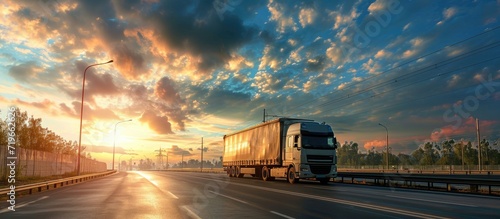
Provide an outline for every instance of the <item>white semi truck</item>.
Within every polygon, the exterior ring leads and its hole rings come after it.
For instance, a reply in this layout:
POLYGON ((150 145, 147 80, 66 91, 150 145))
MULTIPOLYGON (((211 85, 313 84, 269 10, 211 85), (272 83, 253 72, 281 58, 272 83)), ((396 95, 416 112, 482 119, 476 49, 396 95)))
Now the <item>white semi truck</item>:
POLYGON ((327 184, 331 178, 335 178, 337 174, 337 158, 336 154, 337 142, 331 127, 329 125, 317 123, 312 120, 285 118, 279 118, 230 134, 224 136, 224 143, 223 166, 227 169, 227 174, 231 177, 242 177, 246 174, 261 178, 265 181, 274 180, 276 176, 286 178, 292 184, 296 182, 300 179, 313 179, 317 180, 323 184, 327 184))

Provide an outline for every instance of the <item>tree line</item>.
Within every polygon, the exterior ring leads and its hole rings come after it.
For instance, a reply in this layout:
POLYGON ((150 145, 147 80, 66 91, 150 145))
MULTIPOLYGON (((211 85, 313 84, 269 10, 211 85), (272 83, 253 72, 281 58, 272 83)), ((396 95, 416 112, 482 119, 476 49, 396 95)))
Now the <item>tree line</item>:
MULTIPOLYGON (((411 153, 409 154, 400 153, 396 155, 390 152, 388 157, 390 166, 428 165, 478 165, 479 159, 477 146, 473 146, 471 141, 466 142, 451 139, 440 142, 427 142, 411 153)), ((386 164, 386 156, 385 147, 381 152, 377 151, 373 148, 365 153, 361 153, 358 143, 352 142, 346 142, 337 149, 338 164, 350 166, 374 166, 386 164)), ((482 165, 500 165, 500 151, 492 146, 499 146, 499 141, 492 143, 485 139, 482 139, 480 144, 481 150, 481 161, 482 165)))
MULTIPOLYGON (((26 111, 22 112, 19 108, 15 108, 15 118, 14 122, 15 128, 15 146, 22 148, 35 150, 55 153, 73 155, 77 155, 78 142, 74 141, 66 140, 47 128, 42 127, 42 118, 34 118, 32 114, 30 117, 26 111)), ((4 121, 0 119, 0 146, 6 146, 8 142, 8 122, 6 117, 4 121)), ((86 156, 90 158, 90 153, 86 156)))

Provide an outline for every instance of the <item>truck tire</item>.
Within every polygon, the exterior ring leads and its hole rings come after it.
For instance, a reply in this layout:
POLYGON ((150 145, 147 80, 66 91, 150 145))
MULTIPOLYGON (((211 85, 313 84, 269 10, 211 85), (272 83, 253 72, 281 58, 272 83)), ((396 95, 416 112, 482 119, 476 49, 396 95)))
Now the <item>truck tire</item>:
POLYGON ((294 183, 298 182, 298 178, 297 180, 296 175, 295 169, 293 166, 289 168, 287 174, 287 179, 290 184, 294 184, 294 183))
POLYGON ((272 180, 269 178, 271 178, 270 176, 270 172, 267 166, 264 166, 262 169, 262 174, 261 174, 263 181, 268 181, 272 180))
POLYGON ((235 177, 235 168, 236 167, 232 166, 230 168, 230 177, 235 177))
POLYGON ((330 178, 321 178, 323 179, 319 179, 320 184, 326 185, 326 183, 327 185, 330 180, 330 178))
POLYGON ((245 175, 241 173, 241 167, 239 166, 236 167, 236 172, 235 176, 239 178, 241 178, 245 175))

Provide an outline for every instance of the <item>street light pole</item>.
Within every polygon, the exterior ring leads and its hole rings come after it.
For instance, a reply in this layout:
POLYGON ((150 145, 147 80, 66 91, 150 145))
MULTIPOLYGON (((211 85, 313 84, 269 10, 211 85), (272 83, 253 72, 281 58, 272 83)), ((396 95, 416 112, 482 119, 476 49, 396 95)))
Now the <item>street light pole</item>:
POLYGON ((87 66, 84 71, 83 77, 82 94, 81 101, 80 120, 79 141, 78 148, 77 167, 77 175, 80 175, 80 163, 81 149, 81 145, 82 127, 83 112, 84 98, 84 91, 85 85, 86 73, 89 68, 94 66, 107 64, 113 62, 113 60, 109 60, 108 62, 102 63, 98 63, 87 66))
POLYGON ((119 158, 119 164, 118 171, 121 171, 121 157, 126 154, 121 154, 119 158))
POLYGON ((201 139, 201 167, 200 172, 203 172, 203 150, 204 152, 203 143, 203 136, 201 139))
POLYGON ((116 123, 114 129, 114 136, 113 151, 113 157, 112 166, 112 170, 114 170, 114 166, 115 154, 115 150, 116 134, 116 129, 117 125, 124 122, 129 122, 133 120, 131 119, 122 121, 116 123))
POLYGON ((387 170, 389 170, 389 154, 388 139, 388 131, 387 127, 380 123, 378 124, 386 129, 387 136, 386 134, 387 137, 386 142, 386 162, 387 170))

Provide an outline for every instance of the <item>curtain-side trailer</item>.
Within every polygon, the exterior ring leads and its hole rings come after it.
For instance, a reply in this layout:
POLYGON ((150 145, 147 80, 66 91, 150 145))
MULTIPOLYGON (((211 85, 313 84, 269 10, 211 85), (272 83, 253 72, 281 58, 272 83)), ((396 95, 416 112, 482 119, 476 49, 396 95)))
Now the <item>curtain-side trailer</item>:
POLYGON ((330 179, 336 177, 337 173, 336 139, 331 127, 329 125, 317 123, 312 120, 285 118, 279 118, 230 134, 224 136, 224 143, 223 166, 227 169, 227 174, 231 177, 242 177, 246 174, 261 178, 265 181, 274 180, 275 177, 281 177, 286 178, 292 184, 296 182, 300 179, 315 179, 324 184, 328 183, 330 179))

